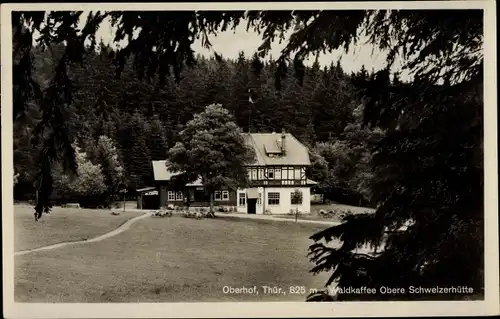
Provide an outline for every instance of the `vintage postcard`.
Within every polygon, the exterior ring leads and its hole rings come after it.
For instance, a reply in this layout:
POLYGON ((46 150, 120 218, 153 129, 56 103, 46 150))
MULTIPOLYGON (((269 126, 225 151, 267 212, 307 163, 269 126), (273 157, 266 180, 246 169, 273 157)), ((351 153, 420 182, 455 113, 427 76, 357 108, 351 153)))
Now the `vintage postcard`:
POLYGON ((85 3, 5 4, 1 6, 2 89, 2 194, 4 318, 88 318, 309 317, 491 315, 499 313, 496 33, 496 17, 494 1, 470 1, 376 2, 216 3, 85 3))

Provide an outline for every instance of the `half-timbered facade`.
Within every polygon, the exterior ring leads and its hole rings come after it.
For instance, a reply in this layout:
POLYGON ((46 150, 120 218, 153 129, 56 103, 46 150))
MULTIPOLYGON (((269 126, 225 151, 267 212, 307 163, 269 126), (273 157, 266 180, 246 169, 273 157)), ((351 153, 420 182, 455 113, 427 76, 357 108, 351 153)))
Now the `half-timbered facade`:
MULTIPOLYGON (((280 133, 242 133, 246 143, 254 149, 256 156, 255 162, 247 164, 249 187, 235 190, 222 189, 214 194, 215 204, 219 206, 227 206, 236 207, 237 211, 242 213, 261 214, 267 211, 272 214, 285 214, 293 210, 298 209, 303 212, 310 212, 310 187, 315 183, 307 178, 306 172, 310 162, 307 148, 291 134, 284 132, 280 133), (301 195, 297 198, 291 196, 297 189, 301 195)), ((185 205, 188 201, 190 206, 208 206, 209 199, 200 180, 186 185, 186 189, 182 191, 169 189, 169 180, 175 173, 169 172, 165 161, 153 161, 153 167, 156 186, 159 191, 161 205, 185 205)))
POLYGON ((271 214, 285 214, 293 210, 298 209, 303 212, 310 212, 310 187, 315 183, 307 178, 306 172, 310 162, 308 149, 290 133, 243 133, 246 143, 254 148, 256 155, 255 163, 249 163, 247 168, 250 187, 246 189, 238 189, 237 194, 238 211, 243 212, 261 214, 268 210, 271 214), (297 203, 293 201, 292 193, 297 190, 302 194, 297 203))
POLYGON ((306 166, 257 166, 257 167, 248 167, 248 177, 251 183, 252 184, 258 186, 299 186, 307 184, 306 171, 306 166))

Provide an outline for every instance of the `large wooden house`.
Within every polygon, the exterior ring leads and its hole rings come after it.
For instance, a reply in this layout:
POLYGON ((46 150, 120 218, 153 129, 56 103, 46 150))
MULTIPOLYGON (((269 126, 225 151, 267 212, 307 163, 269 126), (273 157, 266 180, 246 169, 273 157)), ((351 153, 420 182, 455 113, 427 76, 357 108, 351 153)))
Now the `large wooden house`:
MULTIPOLYGON (((310 212, 310 187, 316 183, 308 179, 305 172, 310 163, 308 149, 290 133, 242 133, 245 142, 255 150, 256 161, 247 165, 250 187, 235 190, 225 189, 218 190, 214 195, 215 206, 229 206, 235 208, 238 212, 253 214, 263 214, 266 210, 272 214, 285 214, 298 208, 302 212, 310 212), (296 189, 301 193, 301 197, 295 197, 291 195, 296 189)), ((156 187, 159 197, 159 205, 164 206, 172 205, 177 206, 198 206, 209 207, 209 198, 200 179, 192 183, 186 184, 183 190, 173 189, 170 182, 175 173, 169 171, 166 161, 153 161, 152 163, 156 187)))

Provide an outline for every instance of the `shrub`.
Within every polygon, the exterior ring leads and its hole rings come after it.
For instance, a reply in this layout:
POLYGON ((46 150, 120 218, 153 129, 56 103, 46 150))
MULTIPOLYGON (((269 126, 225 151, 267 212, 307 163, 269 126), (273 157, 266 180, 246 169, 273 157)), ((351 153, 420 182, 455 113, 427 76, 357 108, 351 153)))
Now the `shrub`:
POLYGON ((185 212, 184 212, 183 216, 187 218, 203 219, 205 216, 205 214, 199 211, 193 211, 195 212, 187 211, 185 212))
POLYGON ((194 217, 197 219, 201 219, 205 217, 205 215, 203 213, 199 212, 197 213, 196 213, 194 217))
POLYGON ((171 217, 173 216, 173 212, 170 210, 155 210, 157 211, 153 211, 153 215, 151 216, 164 217, 171 217))

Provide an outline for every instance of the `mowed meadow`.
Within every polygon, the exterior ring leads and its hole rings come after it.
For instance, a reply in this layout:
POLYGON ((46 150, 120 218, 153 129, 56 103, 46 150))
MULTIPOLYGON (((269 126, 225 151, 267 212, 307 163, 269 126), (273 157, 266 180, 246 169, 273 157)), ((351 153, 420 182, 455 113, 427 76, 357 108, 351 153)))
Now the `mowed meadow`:
MULTIPOLYGON (((29 253, 15 257, 15 301, 20 302, 173 302, 232 301, 304 301, 308 293, 290 293, 291 287, 303 287, 307 290, 323 288, 329 274, 323 273, 315 276, 308 271, 313 267, 307 256, 307 250, 312 241, 307 237, 328 226, 261 220, 250 220, 222 217, 214 219, 195 220, 176 216, 169 218, 148 217, 135 221, 130 228, 114 236, 97 242, 74 244, 54 249, 29 253), (258 293, 227 293, 223 287, 241 288, 257 286, 258 293), (281 287, 283 293, 273 294, 264 292, 262 286, 281 287)), ((111 215, 109 210, 94 211, 56 208, 51 215, 46 215, 38 222, 27 219, 29 208, 15 206, 15 251, 62 242, 89 239, 101 235, 117 227, 128 219, 144 214, 140 212, 123 212, 118 216, 111 215)))
POLYGON ((111 210, 74 209, 68 208, 54 207, 51 214, 44 214, 42 218, 36 222, 34 220, 34 210, 32 206, 26 205, 16 205, 14 208, 14 220, 15 226, 14 251, 19 251, 57 244, 61 242, 85 240, 104 234, 115 229, 128 220, 143 213, 135 211, 126 211, 116 210, 121 213, 116 216, 111 215, 111 210))

